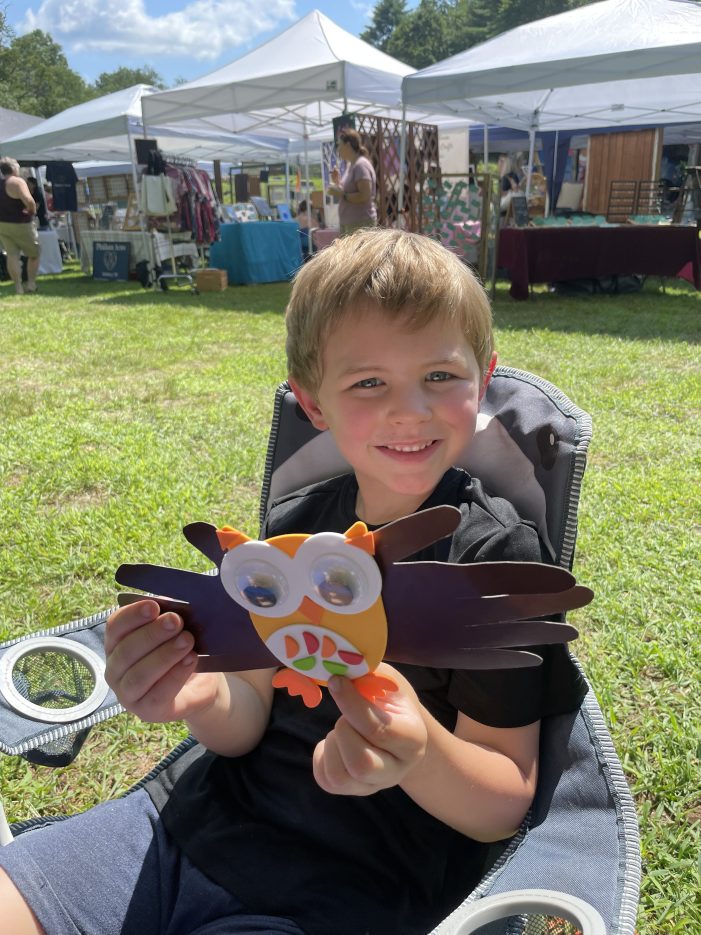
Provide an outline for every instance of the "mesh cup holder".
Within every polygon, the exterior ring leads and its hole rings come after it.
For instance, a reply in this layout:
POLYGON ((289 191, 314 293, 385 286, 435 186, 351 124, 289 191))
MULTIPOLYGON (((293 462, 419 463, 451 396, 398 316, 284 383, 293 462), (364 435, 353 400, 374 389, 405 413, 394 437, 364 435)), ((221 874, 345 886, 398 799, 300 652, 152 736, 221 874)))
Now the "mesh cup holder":
POLYGON ((72 733, 67 725, 88 717, 98 709, 109 691, 104 678, 104 662, 96 653, 74 640, 55 637, 37 637, 22 641, 7 651, 0 661, 0 693, 9 707, 16 712, 32 720, 58 725, 56 737, 24 755, 32 762, 48 765, 66 765, 74 759, 88 734, 89 727, 72 733))

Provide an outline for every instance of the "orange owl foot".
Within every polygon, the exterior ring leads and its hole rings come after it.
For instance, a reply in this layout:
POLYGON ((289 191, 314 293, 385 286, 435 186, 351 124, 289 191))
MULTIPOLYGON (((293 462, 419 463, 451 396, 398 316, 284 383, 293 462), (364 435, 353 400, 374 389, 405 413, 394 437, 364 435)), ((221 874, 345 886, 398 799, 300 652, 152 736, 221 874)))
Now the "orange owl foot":
POLYGON ((290 696, 300 695, 306 707, 312 708, 318 706, 322 698, 322 693, 318 684, 307 676, 290 669, 285 668, 279 670, 273 677, 272 682, 273 688, 286 688, 290 696))
POLYGON ((373 702, 377 699, 382 699, 387 693, 396 692, 399 686, 392 679, 371 673, 354 680, 353 684, 359 694, 367 700, 373 702))

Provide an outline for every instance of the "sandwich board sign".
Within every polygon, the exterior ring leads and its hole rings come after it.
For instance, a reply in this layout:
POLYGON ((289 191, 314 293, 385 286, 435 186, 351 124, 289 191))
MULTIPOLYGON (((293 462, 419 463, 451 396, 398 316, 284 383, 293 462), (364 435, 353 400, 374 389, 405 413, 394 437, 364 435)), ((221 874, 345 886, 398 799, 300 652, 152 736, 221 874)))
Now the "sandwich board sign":
POLYGON ((129 275, 130 243, 98 241, 93 244, 93 279, 112 281, 128 281, 129 275))

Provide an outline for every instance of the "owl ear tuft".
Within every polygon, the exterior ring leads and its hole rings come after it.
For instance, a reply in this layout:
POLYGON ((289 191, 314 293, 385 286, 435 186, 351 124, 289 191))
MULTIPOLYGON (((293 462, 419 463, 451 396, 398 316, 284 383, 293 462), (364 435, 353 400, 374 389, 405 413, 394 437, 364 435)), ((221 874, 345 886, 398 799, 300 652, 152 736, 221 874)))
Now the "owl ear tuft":
POLYGON ((225 526, 215 532, 221 546, 224 551, 229 551, 235 547, 251 540, 247 535, 229 526, 225 526))
POLYGON ((375 555, 375 547, 374 534, 369 531, 365 523, 361 521, 357 521, 345 533, 347 543, 362 549, 371 555, 375 555))

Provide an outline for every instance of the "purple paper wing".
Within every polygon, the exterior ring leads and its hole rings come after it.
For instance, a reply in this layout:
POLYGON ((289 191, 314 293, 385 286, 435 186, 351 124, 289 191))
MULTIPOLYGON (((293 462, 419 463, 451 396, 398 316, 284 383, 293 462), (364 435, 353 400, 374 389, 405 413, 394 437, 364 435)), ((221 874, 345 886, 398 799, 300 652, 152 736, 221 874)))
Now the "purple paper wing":
POLYGON ((454 668, 485 667, 482 656, 473 656, 480 666, 472 666, 470 656, 476 651, 495 657, 495 667, 509 666, 509 654, 497 662, 498 650, 568 641, 577 636, 577 631, 569 625, 552 621, 526 619, 573 609, 589 603, 593 595, 589 589, 575 585, 573 576, 562 568, 534 563, 488 563, 465 565, 431 562, 393 564, 384 576, 382 597, 388 622, 388 642, 385 656, 386 660, 454 668))
POLYGON ((375 558, 383 574, 395 563, 416 553, 430 545, 453 534, 460 522, 461 516, 460 512, 456 507, 441 505, 411 514, 387 524, 374 532, 375 548, 375 558))
POLYGON ((260 668, 277 667, 279 663, 266 647, 256 632, 248 613, 228 596, 222 585, 218 574, 201 574, 183 570, 146 564, 122 564, 115 575, 118 584, 148 592, 159 602, 164 610, 175 610, 183 616, 186 626, 195 636, 195 651, 202 657, 209 657, 209 664, 204 658, 197 664, 200 671, 242 671, 260 668), (226 665, 213 664, 213 657, 225 657, 226 665), (182 602, 174 606, 173 601, 182 602))

